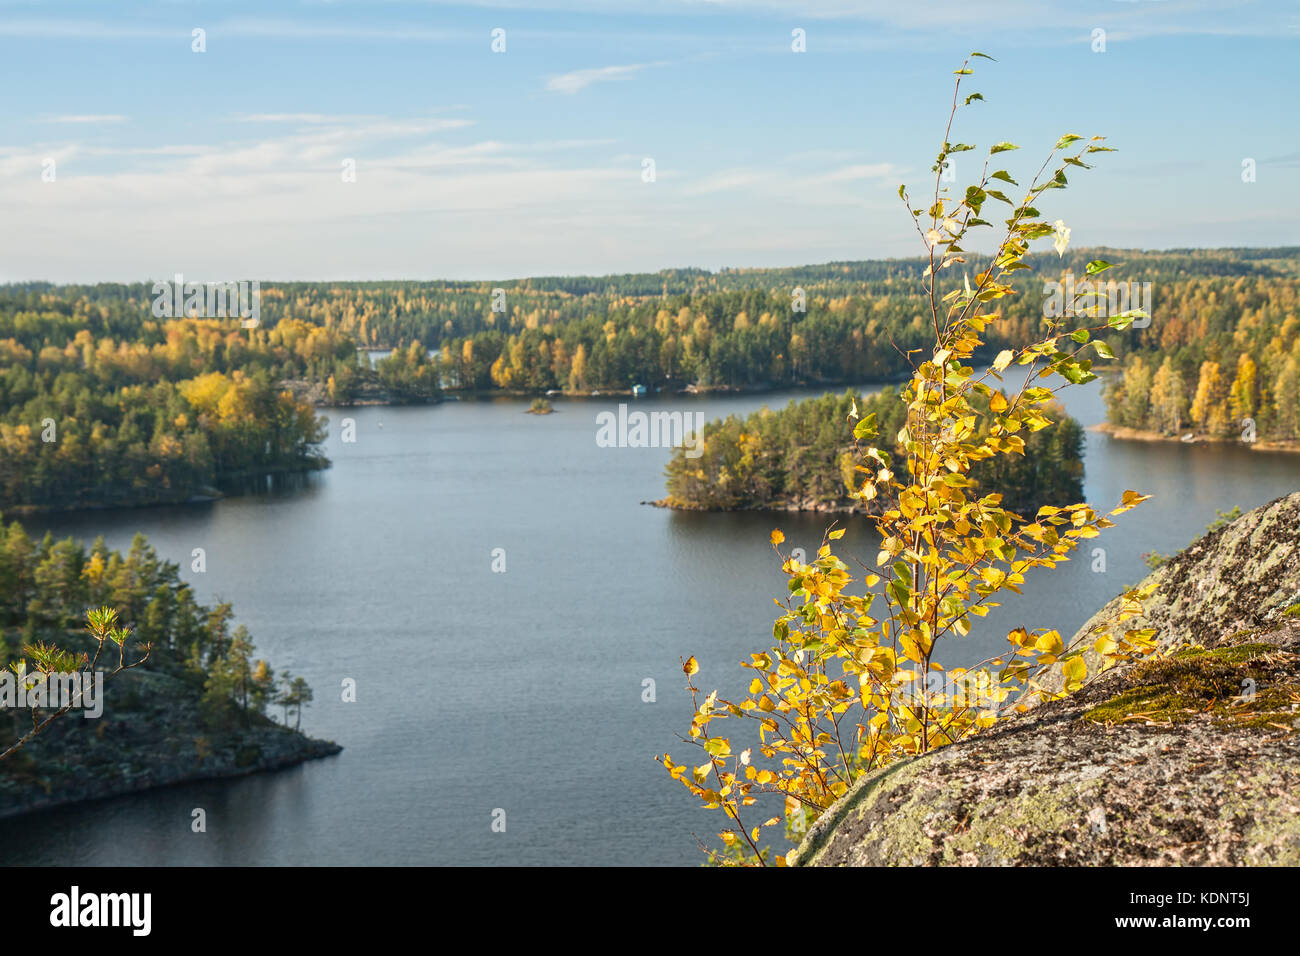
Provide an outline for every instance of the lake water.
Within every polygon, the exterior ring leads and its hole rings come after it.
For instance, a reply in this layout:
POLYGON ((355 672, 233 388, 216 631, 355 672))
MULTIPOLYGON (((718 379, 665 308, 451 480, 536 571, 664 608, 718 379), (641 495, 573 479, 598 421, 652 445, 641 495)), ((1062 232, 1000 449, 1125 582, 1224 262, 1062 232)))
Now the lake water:
MULTIPOLYGON (((694 654, 701 664, 700 687, 738 691, 745 674, 735 663, 766 646, 784 580, 767 540, 772 527, 784 529, 788 545, 814 551, 829 519, 816 516, 674 513, 638 504, 662 496, 668 450, 601 448, 595 442, 597 412, 616 409, 620 399, 556 401, 556 415, 527 416, 525 401, 450 402, 436 407, 332 409, 327 453, 335 466, 294 487, 202 505, 34 518, 28 530, 106 540, 124 550, 137 529, 192 582, 201 601, 229 600, 272 665, 306 676, 316 692, 302 728, 346 747, 341 755, 275 774, 177 787, 0 821, 0 859, 49 864, 697 864, 701 859, 690 833, 709 838, 720 825, 651 759, 666 749, 680 760, 689 754, 678 738, 691 718, 678 658, 694 654), (346 677, 357 680, 357 702, 343 703, 339 687, 346 677), (207 833, 189 830, 194 807, 207 810, 207 833), (205 548, 207 573, 190 573, 190 553, 205 548), (356 420, 356 442, 340 442, 342 418, 356 420), (496 808, 506 810, 506 833, 490 828, 496 808), (642 702, 645 679, 655 680, 657 701, 642 702), (504 549, 505 573, 492 571, 497 548, 504 549)), ((1025 595, 995 612, 945 658, 950 663, 974 662, 999 650, 1010 626, 1055 626, 1067 636, 1109 598, 1144 575, 1143 551, 1174 552, 1198 535, 1219 509, 1251 508, 1300 487, 1300 457, 1230 448, 1124 442, 1089 432, 1086 491, 1094 505, 1113 505, 1127 487, 1155 495, 1091 545, 1106 548, 1106 572, 1095 573, 1087 551, 1060 569, 1031 576, 1025 595)), ((786 404, 793 393, 720 397, 663 396, 637 400, 638 409, 701 411, 708 418, 786 404)), ((1065 404, 1085 425, 1103 420, 1098 383, 1064 391, 1065 404)), ((855 521, 841 545, 867 562, 875 556, 866 522, 855 521)))

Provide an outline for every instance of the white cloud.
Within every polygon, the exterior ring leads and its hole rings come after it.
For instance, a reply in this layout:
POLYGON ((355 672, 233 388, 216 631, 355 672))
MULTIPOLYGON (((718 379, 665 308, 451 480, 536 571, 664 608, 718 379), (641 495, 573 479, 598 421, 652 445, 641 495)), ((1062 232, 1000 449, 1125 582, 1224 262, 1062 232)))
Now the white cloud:
POLYGON ((155 38, 176 38, 189 35, 188 31, 131 24, 113 25, 97 21, 69 19, 0 19, 0 36, 32 38, 80 39, 155 38))
MULTIPOLYGON (((397 23, 390 26, 374 26, 351 21, 326 22, 301 20, 242 18, 201 24, 211 38, 224 36, 233 37, 298 39, 332 38, 429 42, 434 41, 463 41, 470 38, 469 34, 429 29, 417 23, 397 23)), ((160 39, 189 41, 191 27, 160 27, 143 23, 120 22, 116 23, 82 19, 28 18, 0 20, 0 36, 61 39, 160 39)))
POLYGON ((119 123, 127 120, 126 115, 116 114, 81 114, 77 115, 65 115, 47 118, 42 122, 65 124, 86 124, 119 123))
POLYGON ((210 33, 216 35, 301 39, 324 38, 373 39, 410 41, 441 41, 466 39, 469 34, 440 30, 431 30, 421 25, 399 24, 392 26, 370 26, 351 21, 330 23, 317 21, 278 19, 243 18, 215 23, 210 33))
POLYGON ((807 180, 808 184, 836 183, 867 179, 883 179, 897 177, 900 169, 892 163, 883 162, 870 164, 858 164, 846 166, 813 177, 807 180))
POLYGON ((595 83, 624 79, 654 64, 629 64, 577 70, 549 77, 546 84, 546 91, 568 94, 574 94, 595 83))
POLYGON ((257 113, 236 115, 235 119, 241 122, 270 123, 333 124, 347 122, 364 121, 376 119, 373 115, 341 115, 310 113, 257 113))
POLYGON ((769 171, 740 168, 727 170, 706 177, 685 187, 685 192, 689 195, 703 195, 734 190, 758 185, 770 181, 772 175, 769 171))

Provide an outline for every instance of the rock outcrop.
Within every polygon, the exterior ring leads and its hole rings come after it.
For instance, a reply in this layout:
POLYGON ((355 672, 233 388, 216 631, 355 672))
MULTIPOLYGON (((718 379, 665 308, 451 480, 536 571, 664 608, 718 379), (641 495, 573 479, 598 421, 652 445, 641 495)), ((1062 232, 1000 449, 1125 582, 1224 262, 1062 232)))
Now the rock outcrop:
MULTIPOLYGON (((1157 589, 1132 627, 1157 627, 1164 656, 1110 671, 1069 698, 1037 706, 973 738, 866 775, 819 820, 790 861, 802 865, 1300 865, 1300 517, 1300 494, 1293 493, 1206 535, 1146 578, 1157 589)), ((1084 630, 1113 608, 1107 606, 1084 630)))
MULTIPOLYGON (((0 819, 50 807, 132 793, 157 787, 281 769, 342 752, 339 744, 306 736, 261 715, 250 715, 232 725, 215 728, 205 716, 197 689, 169 674, 144 669, 126 672, 104 687, 106 705, 102 717, 88 721, 75 711, 57 721, 0 765, 0 819)), ((22 729, 22 725, 7 729, 6 739, 22 729)))

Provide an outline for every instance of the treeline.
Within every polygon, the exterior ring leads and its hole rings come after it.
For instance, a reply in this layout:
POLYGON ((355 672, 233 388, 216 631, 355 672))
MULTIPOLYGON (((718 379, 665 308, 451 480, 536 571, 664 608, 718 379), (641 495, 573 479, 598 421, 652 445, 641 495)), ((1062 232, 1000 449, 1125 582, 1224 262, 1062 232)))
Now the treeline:
POLYGON ((346 404, 369 386, 394 401, 428 401, 439 397, 436 367, 418 343, 371 368, 359 364, 355 341, 343 333, 289 320, 270 329, 241 329, 237 322, 188 319, 131 323, 82 297, 46 311, 0 311, 0 507, 45 509, 182 502, 242 477, 317 469, 328 464, 317 447, 325 437, 323 423, 310 404, 284 388, 287 381, 317 383, 335 403, 346 404))
MULTIPOLYGON (((704 425, 703 455, 692 459, 679 447, 666 467, 668 497, 662 502, 670 507, 704 510, 858 510, 862 503, 849 497, 849 489, 862 483, 854 468, 862 462, 853 437, 853 408, 864 418, 874 413, 881 441, 898 434, 906 422, 906 407, 893 387, 865 397, 852 391, 793 402, 777 412, 765 408, 742 419, 734 416, 704 425)), ((1025 455, 1002 455, 976 464, 970 472, 978 495, 1002 491, 1005 508, 1028 514, 1045 504, 1060 506, 1083 500, 1084 430, 1057 405, 1052 414, 1054 425, 1026 435, 1025 455)), ((906 461, 904 451, 894 448, 896 466, 906 461)))
POLYGON ((327 464, 316 447, 324 438, 323 424, 310 405, 281 390, 276 380, 287 371, 297 372, 324 359, 309 351, 330 335, 307 327, 278 329, 251 340, 241 329, 194 321, 146 323, 132 339, 95 334, 59 314, 0 316, 0 502, 3 506, 52 509, 184 501, 240 476, 318 468, 327 464))
POLYGON ((1156 290, 1156 315, 1150 326, 1117 338, 1122 370, 1109 378, 1105 392, 1110 423, 1172 435, 1187 432, 1213 437, 1239 437, 1253 433, 1257 439, 1300 441, 1300 284, 1293 279, 1240 277, 1195 278, 1156 290))
MULTIPOLYGON (((84 629, 86 607, 111 607, 118 611, 118 620, 134 628, 125 651, 128 660, 140 656, 146 643, 153 647, 143 671, 166 676, 170 696, 199 707, 205 729, 218 733, 266 720, 263 713, 272 708, 297 711, 312 697, 308 685, 287 672, 278 675, 265 660, 256 658, 254 646, 245 626, 231 628, 232 608, 226 602, 211 608, 198 603, 190 586, 180 580, 176 564, 161 560, 142 535, 136 535, 127 555, 110 549, 98 538, 89 548, 70 538, 56 542, 48 533, 41 541, 32 540, 16 521, 0 532, 0 668, 30 657, 24 649, 44 642, 77 654, 94 654, 93 642, 84 629)), ((8 732, 0 750, 31 728, 30 713, 14 708, 0 713, 0 725, 8 732)), ((0 764, 0 774, 11 768, 8 762, 0 764)), ((165 711, 168 701, 157 702, 165 711)))
MULTIPOLYGON (((835 384, 899 378, 911 371, 903 353, 924 345, 928 307, 922 285, 921 259, 833 263, 784 269, 682 270, 598 277, 549 277, 496 282, 261 283, 261 330, 248 336, 250 355, 231 344, 233 368, 266 367, 273 380, 295 379, 320 387, 322 399, 344 404, 382 390, 391 401, 429 401, 440 390, 583 391, 650 387, 742 387, 835 384), (374 370, 354 361, 356 348, 396 350, 374 370)), ((1290 314, 1300 281, 1300 248, 1159 251, 1088 249, 1043 257, 1037 268, 1017 273, 1017 295, 1004 299, 1003 317, 988 328, 988 351, 1030 339, 1042 329, 1046 282, 1068 270, 1080 278, 1091 258, 1112 261, 1117 281, 1152 282, 1156 313, 1150 328, 1116 332, 1106 340, 1120 356, 1141 353, 1157 367, 1171 353, 1186 379, 1208 360, 1232 377, 1237 355, 1245 348, 1260 369, 1270 364, 1260 397, 1277 383, 1267 344, 1290 314)), ((95 337, 159 347, 167 335, 150 314, 151 285, 54 286, 31 283, 0 287, 0 315, 64 315, 70 332, 87 327, 95 337)), ((961 267, 972 277, 988 263, 973 254, 961 267)))

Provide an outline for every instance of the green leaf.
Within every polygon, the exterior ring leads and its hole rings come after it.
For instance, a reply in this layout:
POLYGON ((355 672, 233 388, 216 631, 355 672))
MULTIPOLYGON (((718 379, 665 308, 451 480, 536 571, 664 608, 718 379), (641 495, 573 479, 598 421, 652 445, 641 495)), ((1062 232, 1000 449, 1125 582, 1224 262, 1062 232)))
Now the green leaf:
POLYGON ((1072 363, 1062 362, 1057 366, 1056 371, 1073 384, 1084 384, 1084 371, 1072 363))
POLYGON ((976 100, 983 101, 984 97, 980 93, 976 92, 969 95, 965 100, 964 105, 969 106, 971 102, 976 100))
POLYGON ((1072 143, 1082 138, 1080 136, 1073 134, 1066 134, 1059 139, 1054 149, 1058 150, 1066 148, 1072 143))
POLYGON ((1087 343, 1090 337, 1090 332, 1086 329, 1080 329, 1070 333, 1070 337, 1076 342, 1082 344, 1087 343))
POLYGON ((996 59, 981 52, 975 51, 970 54, 970 58, 984 58, 989 59, 994 62, 997 62, 996 59))
POLYGON ((1003 141, 990 148, 990 155, 996 154, 1001 152, 1019 149, 1018 146, 1007 141, 1003 141))
POLYGON ((1095 260, 1088 263, 1086 267, 1086 274, 1090 276, 1098 274, 1108 269, 1112 268, 1112 264, 1103 260, 1095 260))
POLYGON ((854 429, 854 435, 855 439, 872 439, 877 436, 876 413, 872 412, 857 422, 854 429))
POLYGON ((1005 170, 1000 170, 993 173, 991 178, 1003 181, 1013 185, 1019 185, 1005 170))
POLYGON ((1093 343, 1098 355, 1104 358, 1113 359, 1115 358, 1113 351, 1108 344, 1101 340, 1098 340, 1093 343))

